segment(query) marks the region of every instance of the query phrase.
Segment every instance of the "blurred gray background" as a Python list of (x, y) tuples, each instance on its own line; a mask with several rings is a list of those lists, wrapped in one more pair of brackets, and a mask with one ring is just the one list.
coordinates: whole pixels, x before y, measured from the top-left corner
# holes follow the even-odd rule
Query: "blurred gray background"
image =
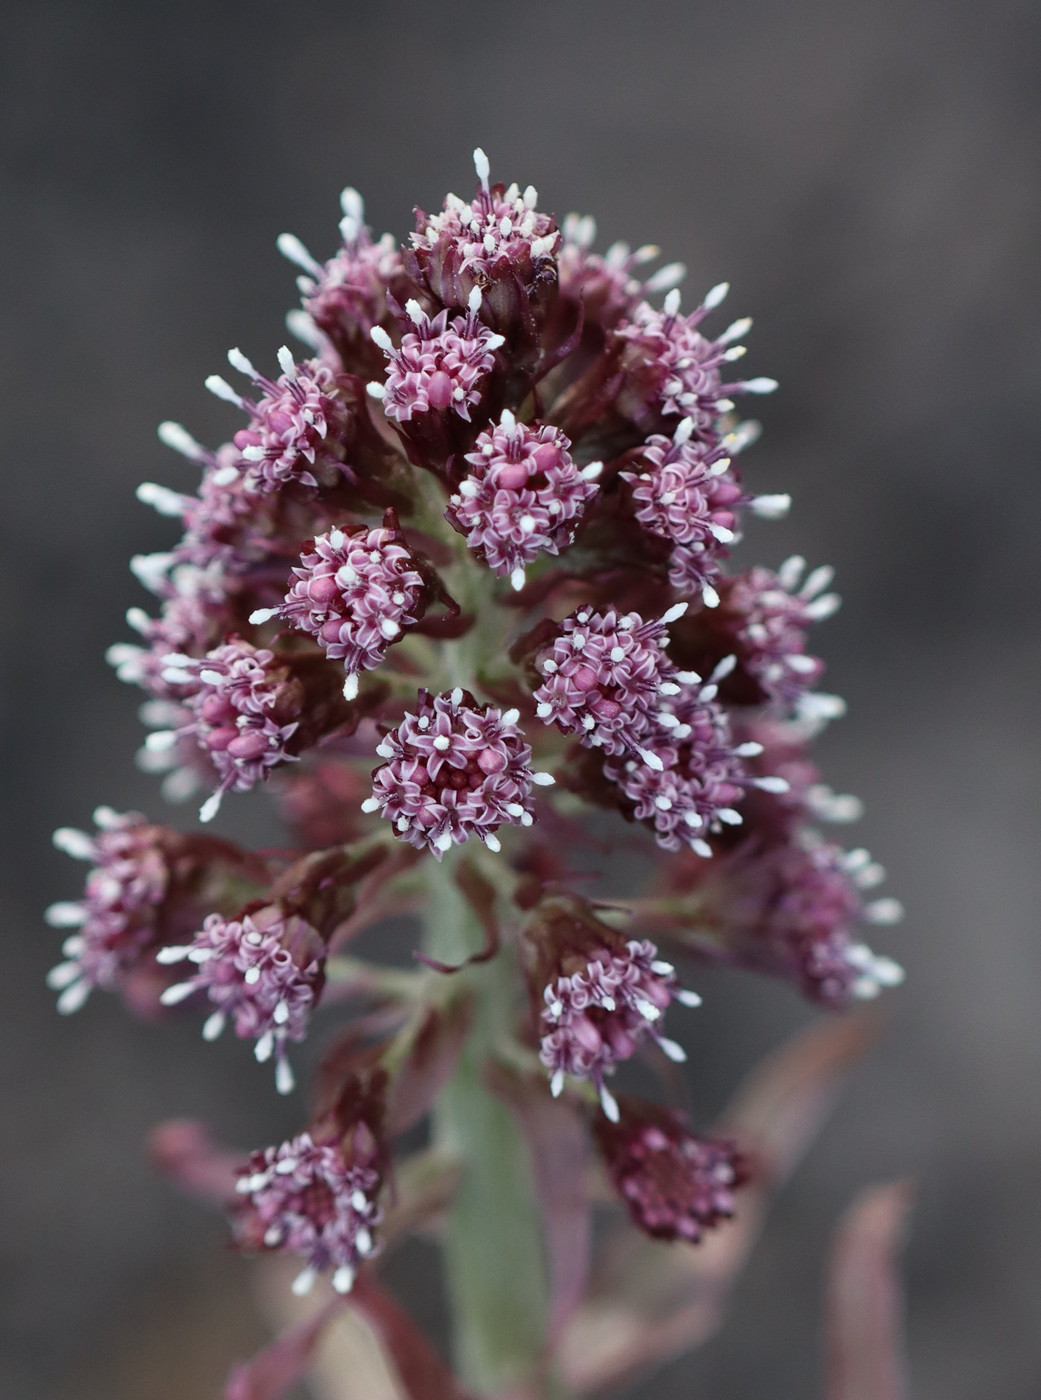
[[(357, 185), (377, 229), (407, 235), (412, 207), (471, 187), (470, 149), (484, 144), (496, 176), (537, 184), (544, 208), (595, 213), (602, 240), (654, 241), (689, 265), (687, 304), (719, 279), (732, 281), (732, 314), (755, 314), (749, 369), (781, 380), (746, 468), (756, 489), (793, 491), (792, 520), (753, 533), (757, 557), (774, 564), (794, 549), (837, 566), (845, 608), (818, 638), (850, 713), (821, 746), (830, 781), (865, 798), (868, 816), (855, 833), (884, 861), (909, 912), (904, 928), (877, 942), (907, 964), (909, 984), (889, 999), (889, 1027), (775, 1212), (719, 1337), (638, 1392), (665, 1400), (784, 1400), (818, 1395), (821, 1265), (836, 1218), (860, 1185), (912, 1173), (920, 1189), (906, 1260), (912, 1375), (919, 1400), (1026, 1400), (1041, 1393), (1041, 952), (1036, 807), (1038, 785), (1039, 277), (1039, 7), (1019, 0), (838, 4), (833, 0), (607, 3), (230, 3), (36, 0), (0, 7), (2, 559), (4, 970), (0, 991), (2, 1395), (25, 1400), (203, 1400), (263, 1333), (248, 1300), (248, 1267), (224, 1249), (222, 1225), (151, 1175), (140, 1145), (151, 1123), (174, 1114), (209, 1117), (230, 1140), (254, 1146), (296, 1126), (295, 1105), (276, 1102), (241, 1045), (203, 1046), (193, 1026), (145, 1028), (104, 997), (62, 1022), (42, 981), (59, 942), (39, 918), (49, 900), (76, 895), (82, 872), (49, 847), (55, 825), (86, 824), (97, 801), (163, 813), (153, 780), (134, 771), (137, 696), (117, 683), (102, 660), (129, 604), (146, 601), (125, 569), (131, 553), (167, 546), (172, 530), (133, 499), (142, 478), (187, 486), (190, 473), (154, 439), (155, 423), (170, 416), (215, 444), (232, 420), (201, 388), (233, 343), (269, 364), (295, 291), (273, 239), (289, 228), (324, 258), (335, 249), (338, 188)], [(697, 1100), (711, 1114), (758, 1055), (812, 1016), (784, 987), (718, 975), (689, 1035)], [(231, 824), (254, 821), (239, 798)]]

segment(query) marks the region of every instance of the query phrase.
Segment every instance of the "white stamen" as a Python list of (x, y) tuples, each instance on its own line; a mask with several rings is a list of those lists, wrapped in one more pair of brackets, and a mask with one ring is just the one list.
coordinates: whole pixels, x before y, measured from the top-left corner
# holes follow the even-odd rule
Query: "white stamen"
[(66, 961), (55, 966), (48, 971), (46, 978), (46, 984), (53, 990), (62, 990), (81, 977), (81, 969), (78, 963), (74, 961)]
[(197, 461), (205, 461), (209, 454), (179, 423), (167, 420), (158, 424), (157, 435), (162, 443), (190, 460)]
[(763, 791), (773, 794), (784, 794), (790, 790), (790, 784), (784, 778), (777, 776), (766, 776), (751, 780), (751, 785)]
[(778, 388), (778, 381), (769, 377), (762, 376), (743, 382), (740, 387), (746, 392), (756, 394), (771, 394)]
[(325, 273), (322, 266), (309, 252), (298, 237), (290, 233), (281, 233), (276, 240), (276, 246), (279, 252), (287, 259), (305, 271), (319, 277)]
[(203, 1039), (209, 1042), (213, 1041), (219, 1037), (224, 1027), (226, 1019), (224, 1012), (219, 1010), (212, 1013), (205, 1022), (202, 1029)]
[(312, 1290), (317, 1277), (317, 1271), (309, 1266), (296, 1276), (291, 1285), (291, 1290), (295, 1296), (302, 1297), (308, 1295)]
[(731, 285), (727, 282), (722, 282), (715, 285), (707, 294), (703, 299), (702, 306), (705, 310), (711, 310), (718, 306), (725, 298), (729, 291)]
[(48, 925), (55, 928), (68, 928), (82, 926), (86, 921), (87, 915), (82, 905), (69, 901), (60, 901), (50, 905), (45, 911), (44, 918)]
[(619, 1108), (616, 1100), (607, 1088), (602, 1083), (599, 1087), (599, 1097), (604, 1114), (610, 1122), (617, 1123), (620, 1117)]
[(249, 619), (250, 624), (255, 625), (262, 625), (266, 623), (279, 615), (279, 608), (262, 608), (254, 611), (250, 614)]
[(393, 343), (387, 331), (382, 326), (373, 326), (370, 331), (370, 337), (377, 346), (386, 353), (392, 352), (393, 348)]
[(180, 493), (152, 482), (143, 482), (137, 488), (135, 493), (138, 500), (154, 509), (161, 515), (171, 518), (180, 518), (183, 512), (184, 499)]
[(277, 1061), (275, 1072), (276, 1089), (279, 1094), (286, 1095), (292, 1092), (295, 1086), (295, 1077), (288, 1059), (283, 1057)]
[(525, 586), (526, 578), (525, 568), (522, 566), (517, 566), (511, 571), (510, 580), (512, 588), (516, 591), (520, 591)]
[(223, 795), (222, 791), (218, 790), (211, 795), (202, 805), (199, 810), (199, 820), (205, 824), (213, 820), (219, 810)]
[(753, 514), (762, 519), (779, 519), (786, 515), (790, 509), (791, 503), (791, 496), (787, 493), (761, 495), (753, 498), (749, 504)]
[(482, 148), (478, 147), (473, 150), (473, 162), (477, 176), (485, 193), (489, 192), (490, 161)]
[(717, 339), (717, 344), (728, 345), (744, 337), (751, 328), (753, 323), (751, 317), (745, 317), (735, 320)]
[(553, 1074), (551, 1078), (550, 1085), (551, 1093), (554, 1098), (559, 1097), (563, 1089), (565, 1080), (565, 1072), (561, 1069), (557, 1069)]
[(686, 277), (686, 266), (681, 262), (674, 262), (664, 266), (655, 272), (645, 283), (645, 291), (652, 294), (662, 291), (669, 291)]
[(87, 834), (77, 829), (66, 827), (56, 829), (52, 837), (53, 844), (59, 850), (75, 859), (88, 860), (93, 860), (96, 853), (95, 844)]
[(898, 899), (890, 897), (874, 901), (865, 907), (864, 916), (868, 922), (878, 925), (887, 925), (899, 922), (904, 916), (903, 906)]
[(61, 1015), (69, 1015), (81, 1008), (86, 1001), (90, 993), (90, 985), (85, 981), (79, 981), (73, 983), (64, 990), (57, 1000), (56, 1009)]
[(185, 1000), (197, 990), (196, 986), (192, 981), (173, 985), (164, 990), (159, 999), (162, 1004), (168, 1006), (176, 1005)]
[(243, 409), (247, 409), (244, 399), (219, 375), (209, 375), (205, 381), (205, 387), (216, 397)]
[(255, 380), (259, 378), (257, 371), (251, 361), (236, 346), (228, 351), (227, 358), (232, 367), (241, 373)]

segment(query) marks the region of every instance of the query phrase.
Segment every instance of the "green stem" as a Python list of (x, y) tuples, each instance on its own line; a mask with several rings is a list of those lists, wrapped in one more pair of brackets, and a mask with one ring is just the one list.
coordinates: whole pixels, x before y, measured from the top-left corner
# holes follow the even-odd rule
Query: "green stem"
[[(485, 1395), (533, 1381), (541, 1368), (546, 1338), (547, 1280), (528, 1149), (512, 1113), (484, 1086), (484, 1065), (516, 1012), (515, 997), (521, 978), (511, 949), (505, 948), (490, 962), (461, 973), (471, 981), (475, 1000), (473, 1025), (456, 1074), (441, 1096), (435, 1115), (436, 1141), (463, 1162), (463, 1176), (446, 1224), (445, 1260), (455, 1335), (456, 1363), (466, 1383)], [(473, 913), (453, 878), (453, 852), (438, 867), (432, 862), (426, 946), (430, 954), (457, 963), (480, 947), (483, 939)]]

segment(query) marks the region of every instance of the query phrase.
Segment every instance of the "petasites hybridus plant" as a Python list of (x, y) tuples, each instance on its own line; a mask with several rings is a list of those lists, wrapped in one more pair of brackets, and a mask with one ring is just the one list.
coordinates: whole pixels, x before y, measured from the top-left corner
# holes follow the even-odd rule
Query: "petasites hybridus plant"
[[(229, 405), (230, 441), (211, 451), (168, 422), (159, 437), (202, 470), (194, 494), (145, 483), (137, 494), (184, 529), (171, 551), (132, 562), (159, 609), (127, 614), (139, 640), (110, 650), (118, 675), (146, 691), (143, 766), (163, 773), (168, 798), (200, 794), (204, 824), (234, 795), (267, 785), (293, 831), (294, 849), (256, 852), (101, 807), (93, 834), (63, 828), (55, 842), (91, 867), (81, 899), (52, 905), (48, 921), (69, 931), (51, 980), (67, 1013), (97, 988), (119, 992), (138, 1010), (197, 1016), (208, 1040), (230, 1031), (274, 1067), (278, 1091), (293, 1091), (293, 1048), (318, 1029), (330, 1038), (294, 1136), (230, 1161), (186, 1124), (167, 1126), (156, 1151), (181, 1179), (223, 1200), (241, 1248), (295, 1259), (294, 1291), (346, 1295), (384, 1340), (408, 1396), (558, 1396), (608, 1383), (648, 1360), (645, 1329), (615, 1363), (587, 1277), (590, 1209), (614, 1196), (656, 1258), (692, 1257), (740, 1225), (778, 1169), (761, 1123), (710, 1136), (679, 1109), (671, 1075), (657, 1104), (617, 1091), (634, 1056), (656, 1071), (685, 1058), (681, 1040), (698, 963), (709, 959), (782, 977), (815, 1003), (839, 1011), (901, 980), (897, 964), (871, 951), (857, 929), (898, 918), (896, 901), (867, 894), (883, 873), (863, 850), (845, 851), (818, 827), (857, 816), (857, 804), (821, 784), (807, 747), (842, 703), (822, 690), (810, 630), (837, 607), (829, 569), (730, 563), (747, 521), (782, 515), (789, 497), (748, 490), (737, 461), (759, 432), (736, 405), (777, 386), (737, 372), (749, 320), (716, 325), (724, 283), (684, 310), (676, 263), (649, 273), (657, 249), (593, 251), (592, 220), (542, 213), (535, 190), (491, 184), (486, 156), (476, 151), (477, 193), (418, 219), (407, 246), (370, 236), (358, 194), (344, 191), (341, 248), (323, 263), (287, 234), (279, 247), (300, 269), (302, 304), (288, 321), (305, 350), (278, 349), (259, 370), (238, 348), (228, 354), (235, 382), (211, 375), (206, 386)], [(376, 1282), (377, 1256), (408, 1228), (440, 1222), (461, 1382), (449, 1374)], [(604, 901), (576, 861), (596, 812), (598, 850), (632, 824), (624, 848), (642, 847), (644, 896)], [(403, 971), (348, 956), (355, 935), (392, 915), (412, 914), (423, 927), (418, 965)], [(294, 1334), (256, 1367), (250, 1396), (282, 1393), (272, 1377), (306, 1369), (310, 1343)], [(403, 1158), (395, 1140), (429, 1116), (429, 1145)]]

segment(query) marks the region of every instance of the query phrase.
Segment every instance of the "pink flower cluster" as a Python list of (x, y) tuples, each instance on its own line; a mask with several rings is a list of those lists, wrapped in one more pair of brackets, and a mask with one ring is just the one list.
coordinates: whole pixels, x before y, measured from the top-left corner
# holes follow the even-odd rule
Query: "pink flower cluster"
[(483, 431), (466, 457), (472, 468), (449, 501), (447, 517), (464, 536), (470, 549), (499, 576), (509, 576), (516, 589), (525, 583), (525, 569), (543, 553), (555, 555), (571, 544), (585, 507), (597, 492), (595, 483), (603, 468), (599, 461), (578, 469), (570, 454), (570, 440), (558, 429), (545, 424), (520, 424), (510, 410), (504, 410), (497, 425)]
[[(235, 637), (199, 660), (179, 655), (168, 658), (166, 680), (192, 688), (188, 704), (194, 719), (179, 732), (193, 736), (199, 748), (207, 754), (219, 776), (219, 786), (200, 814), (204, 821), (213, 819), (225, 791), (245, 791), (264, 779), (272, 767), (295, 757), (286, 747), (300, 727), (303, 691), (290, 670), (276, 660), (274, 653)], [(166, 748), (177, 735), (160, 731), (150, 736), (150, 748)]]
[(701, 1003), (697, 995), (679, 988), (673, 966), (659, 959), (654, 943), (630, 939), (619, 952), (606, 947), (596, 949), (582, 966), (569, 973), (562, 973), (544, 988), (539, 1057), (550, 1074), (553, 1095), (560, 1095), (567, 1075), (594, 1083), (605, 1113), (614, 1122), (618, 1116), (617, 1104), (603, 1082), (619, 1061), (630, 1058), (641, 1039), (650, 1038), (674, 1061), (686, 1059), (682, 1047), (662, 1034), (659, 1023), (672, 999), (694, 1007)]
[(671, 440), (660, 434), (651, 435), (641, 452), (635, 471), (620, 474), (630, 483), (635, 518), (649, 533), (670, 542), (669, 580), (680, 594), (701, 597), (706, 607), (717, 606), (719, 596), (714, 586), (729, 545), (737, 538), (737, 509), (746, 499), (731, 469), (731, 461), (717, 445), (709, 447), (693, 437), (694, 419), (688, 416), (680, 421)]
[(677, 604), (658, 619), (645, 622), (638, 613), (619, 614), (612, 608), (602, 614), (583, 607), (564, 620), (553, 643), (541, 651), (535, 663), (544, 680), (534, 693), (537, 717), (567, 734), (576, 735), (585, 746), (603, 749), (606, 754), (638, 753), (654, 767), (655, 756), (648, 757), (644, 741), (652, 716), (664, 697), (678, 694), (682, 688), (675, 669), (665, 653), (668, 642), (667, 625), (685, 612), (686, 604)]
[(261, 624), (277, 614), (316, 638), (329, 659), (342, 660), (347, 676), (343, 693), (348, 700), (356, 698), (359, 672), (379, 667), (389, 646), (399, 639), (404, 629), (417, 621), (428, 592), (413, 556), (396, 528), (359, 528), (349, 533), (337, 528), (313, 541), (313, 549), (301, 555), (301, 564), (293, 569), (295, 579), (281, 607), (257, 611), (250, 621)]
[(472, 409), (481, 401), (481, 384), (495, 365), (495, 353), (504, 343), (504, 337), (491, 331), (477, 319), (482, 295), (476, 287), (470, 297), (467, 315), (450, 318), (446, 308), (431, 319), (414, 299), (407, 302), (406, 311), (413, 328), (404, 334), (397, 349), (382, 327), (372, 328), (372, 339), (385, 353), (388, 363), (386, 381), (369, 383), (368, 394), (382, 402), (387, 418), (404, 423), (418, 415), (452, 412), (469, 423)]
[(163, 1004), (174, 1005), (196, 993), (205, 993), (215, 1009), (204, 1024), (203, 1036), (209, 1041), (219, 1036), (230, 1019), (237, 1037), (256, 1040), (255, 1056), (262, 1063), (274, 1057), (277, 1088), (288, 1094), (295, 1084), (287, 1056), (287, 1043), (304, 1039), (311, 1012), (324, 982), (325, 944), (318, 932), (304, 919), (279, 906), (267, 906), (230, 920), (211, 914), (189, 944), (169, 946), (158, 953), (160, 963), (191, 962), (197, 969), (189, 979), (168, 988), (161, 997)]
[(735, 322), (714, 341), (706, 340), (697, 327), (726, 296), (728, 284), (718, 284), (692, 313), (686, 316), (679, 314), (680, 296), (675, 289), (668, 293), (661, 311), (644, 302), (636, 309), (632, 319), (621, 324), (615, 333), (624, 346), (622, 362), (635, 402), (644, 402), (648, 395), (657, 400), (663, 414), (691, 417), (696, 433), (712, 442), (720, 416), (733, 407), (729, 395), (736, 392), (771, 393), (777, 386), (775, 380), (764, 378), (722, 383), (721, 365), (744, 355), (744, 347), (731, 344), (748, 330), (752, 322), (746, 319)]
[[(343, 192), (340, 247), (323, 263), (287, 234), (278, 245), (300, 268), (303, 305), (288, 322), (310, 359), (278, 349), (279, 376), (267, 379), (236, 349), (228, 360), (256, 386), (249, 398), (215, 375), (208, 388), (247, 414), (247, 425), (212, 452), (171, 422), (159, 434), (201, 473), (193, 492), (144, 483), (137, 495), (180, 526), (180, 540), (131, 566), (159, 608), (127, 614), (138, 640), (109, 652), (120, 677), (146, 690), (144, 768), (166, 771), (167, 796), (208, 783), (207, 822), (225, 795), (275, 779), (295, 848), (252, 852), (100, 809), (96, 837), (63, 829), (58, 845), (91, 862), (83, 897), (53, 905), (47, 919), (67, 932), (64, 959), (49, 976), (63, 1011), (75, 1010), (95, 987), (120, 989), (144, 973), (149, 1006), (206, 1005), (205, 1037), (231, 1027), (290, 1090), (289, 1048), (304, 1038), (327, 976), (370, 1007), (344, 1026), (316, 1073), (313, 1115), (290, 1140), (256, 1153), (240, 1175), (234, 1230), (243, 1247), (286, 1250), (304, 1259), (301, 1292), (322, 1271), (344, 1292), (372, 1252), (390, 1135), (420, 1120), (464, 1045), (485, 982), (424, 952), (429, 968), (462, 974), (446, 982), (341, 956), (345, 941), (387, 916), (441, 910), (438, 881), (464, 902), (487, 943), (470, 961), (500, 958), (494, 1058), (516, 1068), (538, 1053), (546, 1078), (527, 1076), (526, 1093), (560, 1096), (555, 1122), (599, 1104), (592, 1133), (631, 1220), (654, 1237), (692, 1241), (731, 1213), (743, 1169), (731, 1145), (695, 1137), (678, 1115), (611, 1094), (613, 1072), (643, 1048), (684, 1057), (662, 1028), (670, 1003), (698, 1004), (650, 940), (784, 978), (822, 1006), (842, 1007), (899, 981), (899, 967), (860, 941), (855, 925), (895, 919), (896, 901), (864, 898), (879, 867), (820, 838), (815, 823), (856, 813), (820, 783), (807, 745), (842, 702), (816, 691), (824, 666), (806, 650), (809, 626), (835, 610), (828, 569), (727, 569), (746, 519), (782, 515), (789, 498), (747, 491), (735, 460), (759, 429), (736, 419), (733, 394), (771, 392), (773, 379), (730, 379), (747, 318), (713, 336), (704, 327), (727, 290), (723, 283), (681, 315), (675, 262), (648, 273), (657, 248), (593, 250), (593, 221), (540, 211), (535, 189), (491, 183), (487, 157), (476, 151), (477, 192), (418, 218), (408, 246), (373, 237), (356, 191)], [(606, 809), (605, 840), (623, 817), (656, 864), (648, 894), (628, 915), (577, 895), (583, 802)]]
[(99, 830), (96, 836), (66, 827), (55, 832), (55, 844), (68, 854), (92, 862), (82, 900), (56, 902), (47, 910), (47, 920), (53, 927), (73, 929), (62, 946), (66, 959), (50, 971), (48, 982), (59, 993), (58, 1010), (66, 1014), (80, 1008), (94, 988), (114, 990), (127, 972), (138, 966), (144, 953), (155, 944), (161, 907), (166, 897), (171, 878), (168, 832), (137, 813), (119, 814), (103, 806), (93, 814)]
[(522, 193), (516, 184), (489, 186), (489, 163), (480, 149), (474, 155), (481, 188), (469, 203), (449, 193), (442, 211), (429, 217), (418, 210), (417, 231), (412, 235), (409, 262), (435, 295), (448, 306), (465, 306), (474, 287), (491, 288), (491, 296), (512, 304), (514, 287), (518, 284), (529, 293), (541, 279), (555, 282), (560, 235), (552, 218), (537, 209), (538, 193), (530, 184)]
[(235, 1212), (237, 1234), (246, 1246), (254, 1244), (273, 1250), (286, 1250), (303, 1258), (307, 1264), (292, 1286), (297, 1295), (309, 1293), (319, 1273), (331, 1271), (333, 1287), (340, 1293), (350, 1292), (358, 1266), (376, 1251), (374, 1232), (383, 1216), (377, 1200), (382, 1179), (370, 1158), (347, 1156), (338, 1142), (318, 1142), (306, 1131), (287, 1142), (256, 1152), (239, 1173), (236, 1189), (242, 1199)]
[(476, 834), (493, 852), (501, 848), (495, 832), (504, 824), (527, 826), (532, 825), (532, 785), (553, 783), (550, 776), (531, 769), (531, 751), (518, 724), (519, 712), (476, 703), (472, 695), (458, 688), (447, 694), (421, 697), (421, 705), (378, 745), (377, 753), (387, 761), (374, 772), (373, 795), (363, 805), (364, 811), (378, 812), (392, 822), (399, 836), (418, 848), (428, 848), (438, 860), (453, 846)]
[(338, 449), (350, 423), (347, 411), (339, 399), (333, 370), (316, 360), (297, 364), (288, 348), (283, 345), (277, 354), (282, 373), (275, 382), (264, 377), (237, 348), (229, 352), (229, 362), (264, 391), (257, 402), (243, 397), (219, 376), (210, 376), (206, 386), (219, 397), (237, 405), (250, 415), (250, 425), (235, 434), (234, 444), (242, 458), (245, 491), (260, 495), (275, 493), (291, 483), (314, 490), (320, 485), (314, 471), (329, 463), (339, 467)]

